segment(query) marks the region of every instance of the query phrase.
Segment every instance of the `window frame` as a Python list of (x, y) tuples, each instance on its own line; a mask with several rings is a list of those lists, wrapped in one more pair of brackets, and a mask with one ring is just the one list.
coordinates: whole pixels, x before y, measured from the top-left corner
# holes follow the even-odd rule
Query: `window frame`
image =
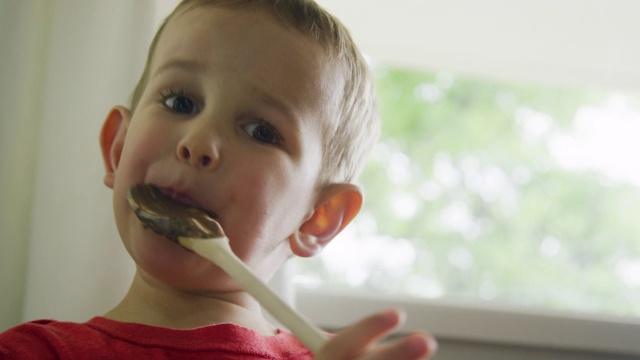
[(575, 313), (492, 303), (482, 303), (474, 301), (453, 300), (448, 298), (428, 300), (386, 295), (370, 295), (314, 290), (297, 287), (295, 291), (295, 306), (312, 321), (322, 328), (332, 331), (339, 329), (375, 312), (391, 308), (401, 308), (407, 313), (407, 323), (397, 331), (403, 332), (414, 331), (427, 331), (435, 336), (448, 339), (485, 343), (588, 352), (605, 353), (640, 356), (640, 319), (616, 317), (608, 315)]

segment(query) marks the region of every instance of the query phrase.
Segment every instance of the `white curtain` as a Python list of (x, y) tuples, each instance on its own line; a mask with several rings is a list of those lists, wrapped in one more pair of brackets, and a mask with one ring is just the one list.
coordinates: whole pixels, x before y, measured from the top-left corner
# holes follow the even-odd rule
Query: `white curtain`
[(26, 320), (45, 318), (81, 321), (110, 309), (123, 295), (132, 275), (133, 266), (119, 241), (112, 216), (111, 193), (102, 183), (103, 170), (98, 143), (98, 135), (103, 119), (112, 105), (126, 103), (143, 67), (148, 45), (159, 22), (175, 6), (176, 0), (108, 0), (0, 0), (0, 290), (0, 331)]

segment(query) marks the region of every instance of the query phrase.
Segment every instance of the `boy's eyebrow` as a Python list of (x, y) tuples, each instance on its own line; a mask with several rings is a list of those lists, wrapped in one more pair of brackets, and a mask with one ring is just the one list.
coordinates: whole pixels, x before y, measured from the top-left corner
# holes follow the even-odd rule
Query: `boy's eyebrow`
[(203, 70), (206, 66), (196, 61), (185, 59), (172, 59), (159, 66), (153, 73), (156, 74), (169, 69), (176, 68), (184, 70)]
[(288, 103), (284, 101), (273, 96), (267, 92), (257, 88), (253, 88), (252, 96), (261, 102), (265, 103), (268, 106), (274, 108), (278, 111), (285, 114), (287, 118), (293, 118), (294, 116), (293, 107)]

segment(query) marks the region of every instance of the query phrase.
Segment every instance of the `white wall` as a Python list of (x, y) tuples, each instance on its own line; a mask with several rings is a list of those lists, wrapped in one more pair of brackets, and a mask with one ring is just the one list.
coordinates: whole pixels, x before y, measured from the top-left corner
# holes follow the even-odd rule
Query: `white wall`
[(640, 89), (640, 43), (637, 38), (640, 33), (640, 1), (634, 0), (347, 0), (317, 0), (341, 18), (364, 50), (377, 60), (415, 67), (485, 75), (497, 78), (544, 82), (554, 84), (581, 84)]

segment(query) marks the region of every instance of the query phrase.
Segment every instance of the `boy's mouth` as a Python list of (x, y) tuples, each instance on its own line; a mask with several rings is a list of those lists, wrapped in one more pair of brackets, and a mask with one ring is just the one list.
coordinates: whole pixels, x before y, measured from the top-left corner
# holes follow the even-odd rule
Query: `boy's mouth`
[(172, 188), (156, 187), (152, 185), (147, 185), (156, 189), (169, 200), (182, 205), (185, 207), (192, 208), (202, 211), (212, 218), (217, 219), (218, 215), (214, 212), (206, 209), (197, 202), (187, 195), (179, 192)]
[(151, 229), (155, 232), (168, 238), (177, 243), (180, 237), (197, 238), (211, 238), (224, 236), (222, 229), (215, 219), (215, 214), (204, 210), (196, 206), (190, 206), (193, 202), (187, 197), (178, 197), (166, 195), (163, 191), (152, 185), (135, 185), (130, 188), (127, 195), (128, 202), (143, 226)]

